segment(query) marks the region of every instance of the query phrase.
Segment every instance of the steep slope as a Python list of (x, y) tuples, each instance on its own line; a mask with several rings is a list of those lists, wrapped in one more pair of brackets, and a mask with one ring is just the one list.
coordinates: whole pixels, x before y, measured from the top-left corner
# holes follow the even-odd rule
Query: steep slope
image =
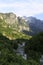
[(35, 17), (24, 17), (25, 20), (29, 26), (30, 30), (30, 32), (27, 32), (32, 35), (38, 33), (38, 32), (42, 32), (43, 30), (43, 20), (36, 19)]
[(17, 55), (14, 50), (14, 47), (18, 47), (14, 44), (16, 43), (17, 45), (17, 39), (15, 43), (15, 40), (11, 42), (11, 40), (10, 40), (1, 34), (0, 35), (0, 65), (41, 65), (37, 62), (32, 60), (27, 61), (29, 60), (24, 60), (21, 55)]
[[(43, 54), (43, 32), (42, 32), (40, 33), (39, 33), (31, 38), (27, 44), (26, 42), (25, 49), (26, 54), (27, 52), (28, 58), (28, 60), (30, 56), (30, 59), (33, 59), (37, 61), (40, 61), (40, 58)], [(43, 58), (42, 60), (41, 63), (43, 60)]]
[(0, 13), (0, 33), (1, 33), (5, 36), (7, 36), (7, 38), (12, 39), (21, 38), (25, 38), (29, 39), (29, 36), (28, 36), (23, 33), (22, 34), (22, 30), (29, 30), (29, 29), (25, 21), (25, 20), (20, 17), (17, 17), (15, 14), (11, 13), (7, 13), (3, 14), (5, 13)]
[(18, 17), (13, 13), (0, 13), (0, 18), (5, 21), (5, 23), (10, 27), (8, 28), (12, 27), (10, 28), (15, 29), (19, 31), (19, 32), (23, 30), (29, 30), (29, 29), (24, 19), (21, 18), (23, 17)]

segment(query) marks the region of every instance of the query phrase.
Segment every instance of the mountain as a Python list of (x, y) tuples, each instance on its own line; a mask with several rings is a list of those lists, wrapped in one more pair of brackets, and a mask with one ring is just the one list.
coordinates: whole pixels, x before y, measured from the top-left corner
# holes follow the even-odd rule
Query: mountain
[[(9, 13), (0, 13), (0, 32), (2, 33), (3, 31), (3, 35), (6, 35), (6, 33), (8, 37), (10, 33), (11, 37), (12, 37), (12, 35), (17, 33), (17, 34), (19, 38), (19, 34), (23, 34), (24, 36), (24, 34), (33, 35), (39, 32), (42, 32), (43, 30), (43, 20), (35, 19), (37, 18), (30, 16), (32, 17), (25, 17), (27, 16), (20, 17), (18, 16), (17, 18), (16, 14), (15, 14), (11, 12)], [(5, 33), (5, 31), (6, 31), (6, 32)]]
[[(28, 30), (26, 29), (30, 30), (29, 29), (24, 19), (21, 18), (23, 17), (18, 17), (13, 13), (0, 13), (0, 19), (4, 20), (7, 25), (8, 23), (8, 26), (14, 29), (14, 28), (18, 30), (19, 31), (23, 30), (21, 29), (25, 29)], [(5, 27), (6, 27), (6, 26), (5, 25)]]
[(21, 38), (29, 38), (29, 36), (23, 33), (22, 34), (22, 30), (30, 31), (29, 30), (29, 28), (25, 20), (21, 17), (17, 17), (16, 14), (12, 13), (0, 13), (0, 34), (1, 32), (4, 36), (8, 36), (6, 37), (10, 39)]
[[(31, 47), (34, 49), (35, 48), (37, 50), (39, 49), (40, 50), (40, 43), (42, 41), (43, 38), (42, 38), (43, 36), (42, 36), (42, 33), (41, 36), (39, 35), (39, 36), (37, 36), (36, 38), (33, 38), (32, 36), (29, 36), (37, 33), (41, 31), (43, 31), (43, 21), (37, 19), (33, 17), (26, 17), (25, 19), (24, 17), (17, 17), (16, 14), (13, 13), (0, 13), (0, 63), (1, 65), (40, 65), (40, 62), (39, 61), (40, 60), (39, 57), (41, 53), (40, 54), (37, 54), (37, 52), (34, 51), (33, 53), (33, 49), (31, 53)], [(43, 45), (41, 46), (41, 50), (43, 49)], [(20, 55), (21, 52), (23, 52), (23, 54), (22, 55)], [(29, 54), (28, 55), (26, 55), (28, 52), (29, 51)], [(23, 59), (25, 57), (27, 58), (27, 60), (26, 59)], [(33, 44), (36, 41), (37, 43)], [(26, 35), (26, 34), (29, 34), (29, 35)], [(27, 52), (26, 54), (24, 53)], [(38, 61), (36, 60), (39, 59)], [(32, 45), (30, 43), (32, 43)], [(28, 59), (28, 57), (30, 58)], [(26, 45), (26, 46), (23, 46)], [(20, 53), (19, 53), (20, 50)], [(30, 55), (30, 56), (27, 56)], [(37, 46), (37, 45), (39, 45)], [(28, 47), (28, 46), (30, 46)], [(37, 49), (36, 48), (37, 47)], [(23, 48), (21, 49), (21, 48)], [(16, 50), (18, 50), (16, 51)], [(25, 54), (25, 56), (24, 55)], [(38, 58), (36, 59), (36, 58)], [(37, 38), (38, 37), (38, 38)], [(30, 39), (30, 40), (29, 39)], [(32, 40), (31, 40), (32, 39)], [(38, 43), (38, 44), (37, 44)], [(33, 47), (32, 47), (33, 46)], [(34, 47), (34, 48), (33, 47)], [(39, 47), (39, 48), (38, 47)], [(18, 53), (19, 53), (19, 54)], [(22, 55), (23, 55), (23, 56)]]
[(30, 30), (28, 33), (32, 35), (38, 33), (38, 32), (42, 32), (43, 30), (43, 20), (35, 19), (37, 18), (30, 16), (32, 17), (24, 17), (26, 16), (23, 17), (29, 26)]

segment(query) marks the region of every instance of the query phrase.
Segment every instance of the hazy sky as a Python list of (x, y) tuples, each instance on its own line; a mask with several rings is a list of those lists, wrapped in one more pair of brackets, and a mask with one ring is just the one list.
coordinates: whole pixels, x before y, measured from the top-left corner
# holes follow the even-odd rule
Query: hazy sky
[(38, 14), (43, 13), (43, 0), (0, 0), (0, 12), (13, 12), (17, 14), (17, 15), (24, 16), (30, 16)]

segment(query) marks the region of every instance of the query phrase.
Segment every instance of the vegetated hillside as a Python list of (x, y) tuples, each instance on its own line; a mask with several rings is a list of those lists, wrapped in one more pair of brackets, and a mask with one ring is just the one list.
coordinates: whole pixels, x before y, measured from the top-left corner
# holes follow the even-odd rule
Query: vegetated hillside
[(29, 36), (23, 33), (22, 34), (22, 30), (29, 30), (29, 28), (26, 23), (24, 19), (21, 17), (17, 17), (15, 14), (11, 13), (7, 13), (3, 14), (5, 13), (0, 13), (0, 33), (1, 33), (5, 36), (7, 36), (7, 38), (12, 39), (21, 38), (25, 38), (29, 39)]
[[(36, 61), (30, 60), (28, 61), (28, 60), (25, 60), (20, 55), (16, 55), (16, 53), (15, 53), (14, 49), (17, 49), (18, 45), (17, 45), (17, 40), (10, 40), (1, 34), (0, 34), (0, 65), (41, 65), (38, 63)], [(16, 42), (15, 42), (16, 41)], [(16, 43), (16, 44), (15, 44)]]
[(28, 42), (27, 44), (26, 42), (25, 49), (26, 54), (27, 52), (28, 59), (32, 59), (37, 61), (38, 63), (40, 60), (41, 55), (43, 55), (43, 32), (40, 33), (32, 37)]
[(24, 16), (25, 21), (26, 21), (29, 26), (30, 30), (29, 32), (25, 30), (23, 31), (26, 32), (28, 34), (33, 35), (43, 31), (43, 20), (36, 19), (35, 17), (26, 17)]

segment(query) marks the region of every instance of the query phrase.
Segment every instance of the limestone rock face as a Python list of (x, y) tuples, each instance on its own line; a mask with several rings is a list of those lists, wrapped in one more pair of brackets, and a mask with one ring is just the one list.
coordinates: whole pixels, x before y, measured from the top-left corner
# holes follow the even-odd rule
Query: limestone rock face
[(23, 30), (29, 30), (29, 28), (25, 21), (22, 17), (17, 17), (16, 14), (15, 14), (11, 12), (12, 13), (0, 13), (0, 20), (1, 18), (4, 22), (4, 25), (6, 22), (6, 25), (2, 27), (10, 27), (8, 28), (12, 27), (10, 28), (15, 29), (19, 31), (20, 32)]

